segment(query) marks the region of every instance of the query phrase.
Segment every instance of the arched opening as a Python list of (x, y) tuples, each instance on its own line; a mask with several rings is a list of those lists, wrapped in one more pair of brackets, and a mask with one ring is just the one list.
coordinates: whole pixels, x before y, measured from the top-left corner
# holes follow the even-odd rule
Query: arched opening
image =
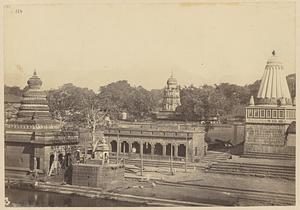
[(181, 157), (185, 157), (186, 155), (186, 146), (184, 144), (180, 144), (178, 147), (178, 156)]
[[(171, 155), (171, 144), (167, 144), (166, 149), (166, 155), (169, 156)], [(175, 151), (174, 153), (175, 149), (174, 144), (172, 150), (172, 154), (174, 157)]]
[(58, 156), (58, 161), (62, 166), (63, 159), (63, 155), (60, 153)]
[(75, 153), (75, 157), (76, 161), (80, 161), (80, 158), (81, 154), (80, 150), (77, 150)]
[(163, 148), (162, 144), (158, 143), (156, 143), (154, 149), (154, 154), (157, 155), (163, 155)]
[(125, 149), (125, 153), (128, 153), (129, 151), (129, 144), (125, 141), (124, 140), (121, 144), (121, 153), (124, 153), (124, 149)]
[(117, 142), (114, 140), (110, 142), (111, 148), (111, 152), (117, 152)]
[(151, 144), (147, 142), (146, 141), (143, 145), (143, 154), (151, 154)]
[(133, 153), (135, 149), (135, 153), (140, 153), (140, 144), (138, 142), (134, 142), (132, 145)]
[(54, 154), (51, 154), (49, 160), (49, 172), (54, 161)]

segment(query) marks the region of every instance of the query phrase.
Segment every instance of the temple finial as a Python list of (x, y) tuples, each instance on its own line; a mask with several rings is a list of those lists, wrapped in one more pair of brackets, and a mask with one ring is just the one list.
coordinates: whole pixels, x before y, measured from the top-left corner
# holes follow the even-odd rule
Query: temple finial
[(272, 52), (273, 57), (274, 56), (275, 56), (276, 53), (274, 49)]
[(173, 68), (171, 71), (171, 78), (173, 78)]
[(34, 70), (34, 75), (36, 76), (37, 75), (36, 70), (35, 68)]

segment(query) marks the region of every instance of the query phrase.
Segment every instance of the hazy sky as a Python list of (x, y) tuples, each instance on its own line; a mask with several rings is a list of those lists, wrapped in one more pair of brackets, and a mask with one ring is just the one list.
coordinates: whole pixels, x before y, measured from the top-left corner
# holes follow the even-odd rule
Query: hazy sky
[(285, 74), (295, 73), (295, 8), (293, 3), (278, 3), (221, 4), (140, 4), (100, 4), (86, 5), (82, 4), (66, 5), (36, 5), (12, 6), (5, 8), (4, 25), (4, 54), (5, 84), (23, 87), (35, 69), (43, 81), (44, 89), (55, 88), (66, 83), (72, 83), (78, 86), (91, 88), (97, 90), (101, 86), (117, 80), (127, 80), (133, 85), (141, 85), (147, 89), (158, 88), (163, 88), (172, 70), (180, 85), (195, 85), (210, 84), (228, 82), (242, 85), (251, 83), (261, 78), (267, 61), (274, 48), (285, 66)]

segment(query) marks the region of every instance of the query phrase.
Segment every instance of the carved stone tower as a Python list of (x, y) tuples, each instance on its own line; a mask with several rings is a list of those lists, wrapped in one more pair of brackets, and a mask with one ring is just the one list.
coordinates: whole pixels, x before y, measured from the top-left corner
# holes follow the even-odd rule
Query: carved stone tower
[(292, 122), (296, 120), (296, 109), (292, 102), (285, 75), (284, 77), (283, 65), (279, 60), (274, 51), (273, 50), (271, 58), (267, 62), (256, 100), (255, 102), (251, 96), (250, 104), (246, 109), (245, 141), (244, 153), (258, 153), (295, 154), (295, 142), (287, 142), (287, 129)]

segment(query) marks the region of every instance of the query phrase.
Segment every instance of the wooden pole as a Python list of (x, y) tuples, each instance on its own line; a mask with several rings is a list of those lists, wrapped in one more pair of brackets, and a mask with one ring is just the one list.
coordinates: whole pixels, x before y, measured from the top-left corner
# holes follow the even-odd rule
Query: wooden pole
[(87, 151), (86, 138), (84, 138), (84, 163), (86, 163), (87, 155)]
[(144, 167), (143, 160), (143, 145), (142, 140), (140, 144), (140, 149), (141, 163), (141, 176), (143, 176), (143, 165)]
[(123, 142), (123, 161), (125, 167), (125, 142)]
[(118, 132), (117, 139), (117, 153), (116, 160), (116, 164), (118, 164), (119, 154), (119, 134)]
[(188, 132), (186, 135), (186, 141), (185, 154), (185, 172), (187, 172), (187, 156), (188, 158), (187, 154), (188, 148), (187, 150), (188, 144), (188, 137), (187, 139)]
[(173, 146), (171, 142), (171, 147), (170, 152), (171, 150), (170, 159), (170, 166), (171, 174), (173, 174)]

